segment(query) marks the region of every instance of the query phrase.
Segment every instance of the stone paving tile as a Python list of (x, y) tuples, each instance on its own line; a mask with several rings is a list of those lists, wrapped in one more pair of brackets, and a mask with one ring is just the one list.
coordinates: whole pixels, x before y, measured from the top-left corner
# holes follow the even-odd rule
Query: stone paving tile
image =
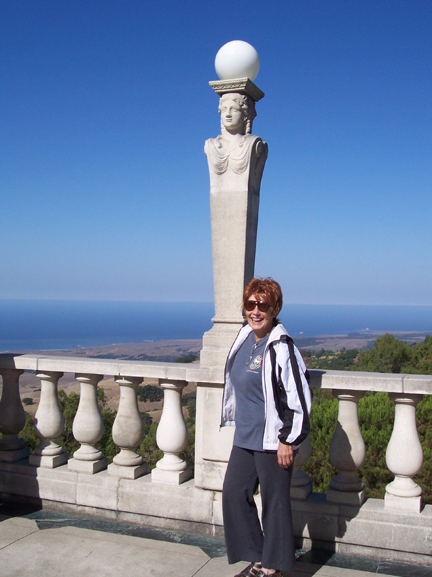
[[(158, 550), (172, 544), (176, 546), (184, 546), (194, 548), (208, 559), (199, 570), (196, 577), (231, 577), (245, 567), (244, 562), (230, 567), (226, 559), (226, 550), (224, 540), (216, 537), (137, 525), (124, 522), (116, 522), (91, 518), (68, 514), (64, 515), (46, 510), (40, 510), (30, 507), (14, 507), (0, 504), (0, 547), (3, 542), (8, 544), (16, 531), (24, 537), (34, 531), (61, 529), (73, 531), (83, 530), (83, 534), (94, 534), (88, 539), (112, 541), (107, 535), (111, 535), (115, 542), (117, 536), (130, 537), (151, 542), (151, 549)], [(432, 577), (432, 568), (414, 565), (348, 556), (322, 551), (310, 551), (298, 550), (298, 562), (294, 571), (286, 573), (287, 577), (305, 577), (309, 575), (316, 575), (320, 577), (356, 577), (379, 574), (400, 577)], [(13, 530), (10, 525), (7, 534), (3, 519), (13, 524)]]
[(193, 577), (210, 559), (197, 547), (133, 537), (72, 527), (37, 531), (12, 543), (0, 551), (1, 577), (22, 577), (29, 574), (42, 575), (46, 577), (81, 577), (88, 574), (94, 577), (117, 577), (121, 575), (138, 575), (145, 574), (154, 577), (165, 577), (173, 574), (179, 577)]
[(178, 543), (199, 547), (211, 558), (225, 556), (226, 552), (225, 541), (221, 538), (203, 535), (136, 525), (122, 522), (117, 522), (87, 518), (81, 518), (77, 516), (67, 515), (63, 515), (45, 510), (27, 512), (26, 518), (35, 520), (40, 530), (71, 526), (111, 533), (120, 534), (167, 542)]
[(193, 577), (232, 577), (236, 575), (246, 567), (248, 563), (241, 562), (233, 565), (229, 565), (226, 557), (220, 557), (209, 560)]
[(22, 539), (39, 530), (36, 523), (28, 519), (14, 518), (7, 518), (3, 519), (0, 519), (0, 550), (8, 546), (15, 541)]

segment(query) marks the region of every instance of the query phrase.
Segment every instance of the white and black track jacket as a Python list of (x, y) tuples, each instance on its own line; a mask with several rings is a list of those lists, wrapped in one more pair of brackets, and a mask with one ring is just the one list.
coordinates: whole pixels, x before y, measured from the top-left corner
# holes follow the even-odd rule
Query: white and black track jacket
[[(262, 374), (262, 382), (265, 405), (265, 424), (263, 442), (263, 450), (277, 450), (279, 442), (291, 445), (295, 448), (306, 438), (310, 430), (309, 416), (311, 407), (311, 398), (307, 370), (300, 353), (293, 343), (284, 326), (280, 322), (271, 330), (264, 354)], [(228, 356), (225, 371), (225, 385), (223, 397), (221, 426), (235, 426), (235, 396), (234, 389), (231, 379), (231, 369), (235, 355), (253, 329), (247, 324), (240, 331), (234, 343)], [(296, 379), (296, 368), (292, 366), (290, 359), (290, 348), (295, 354), (299, 371)]]

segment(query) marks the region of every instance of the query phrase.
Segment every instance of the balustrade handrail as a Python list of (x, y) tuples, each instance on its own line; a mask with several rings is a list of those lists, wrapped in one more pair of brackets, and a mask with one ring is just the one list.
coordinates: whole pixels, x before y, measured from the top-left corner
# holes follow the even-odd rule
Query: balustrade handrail
[[(42, 441), (28, 461), (32, 466), (54, 468), (67, 463), (68, 471), (94, 474), (107, 468), (107, 458), (95, 447), (103, 434), (103, 423), (97, 401), (97, 385), (104, 375), (112, 375), (120, 388), (119, 408), (113, 428), (113, 441), (121, 450), (107, 470), (110, 474), (131, 479), (144, 475), (148, 466), (136, 452), (142, 440), (143, 434), (137, 399), (137, 386), (145, 378), (157, 379), (164, 392), (163, 412), (158, 431), (157, 443), (164, 455), (152, 472), (154, 482), (179, 484), (190, 478), (191, 472), (180, 455), (186, 445), (188, 434), (181, 407), (182, 389), (191, 381), (204, 390), (221, 389), (223, 385), (223, 369), (202, 368), (198, 363), (187, 364), (163, 362), (113, 359), (85, 358), (44, 354), (0, 354), (0, 373), (3, 377), (3, 392), (0, 403), (0, 430), (3, 434), (0, 444), (0, 461), (13, 462), (26, 458), (29, 452), (17, 435), (25, 425), (25, 416), (19, 393), (19, 377), (26, 370), (34, 371), (41, 382), (41, 397), (35, 419), (35, 431)], [(432, 375), (391, 374), (345, 371), (311, 370), (311, 387), (330, 389), (338, 400), (339, 409), (337, 425), (330, 446), (330, 462), (339, 472), (332, 480), (326, 497), (328, 502), (361, 506), (365, 497), (365, 486), (356, 473), (365, 460), (365, 447), (358, 420), (358, 401), (367, 392), (388, 392), (395, 405), (395, 419), (393, 431), (386, 453), (387, 465), (396, 478), (386, 488), (386, 506), (421, 512), (421, 489), (413, 479), (422, 467), (423, 454), (417, 431), (415, 412), (417, 403), (424, 394), (432, 395)], [(72, 373), (80, 384), (80, 402), (73, 426), (73, 433), (80, 446), (71, 459), (56, 442), (64, 424), (57, 396), (58, 379), (65, 373)], [(294, 466), (292, 489), (295, 499), (306, 499), (311, 490), (310, 479), (300, 470), (310, 457), (310, 442), (302, 444)], [(216, 434), (218, 427), (206, 428), (208, 436)], [(211, 411), (201, 415), (201, 419), (212, 418)], [(201, 403), (201, 412), (207, 410)]]
[[(122, 360), (118, 359), (80, 358), (57, 355), (29, 354), (0, 354), (0, 369), (13, 369), (39, 371), (96, 374), (130, 377), (143, 377), (159, 379), (169, 379), (218, 385), (223, 385), (223, 371), (219, 369), (201, 368), (198, 363), (185, 364), (172, 362)], [(425, 394), (432, 395), (432, 375), (378, 373), (349, 371), (320, 370), (314, 369), (309, 371), (311, 378), (310, 387), (337, 390), (344, 390), (417, 394)]]

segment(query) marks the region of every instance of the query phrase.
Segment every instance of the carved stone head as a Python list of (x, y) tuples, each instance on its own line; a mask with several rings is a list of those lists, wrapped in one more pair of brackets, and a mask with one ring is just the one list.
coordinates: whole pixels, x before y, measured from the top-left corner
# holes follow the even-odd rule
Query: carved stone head
[(220, 97), (218, 110), (221, 117), (221, 126), (222, 134), (226, 133), (235, 134), (251, 134), (252, 130), (252, 124), (253, 120), (256, 116), (255, 104), (253, 100), (246, 95), (235, 93), (226, 93)]

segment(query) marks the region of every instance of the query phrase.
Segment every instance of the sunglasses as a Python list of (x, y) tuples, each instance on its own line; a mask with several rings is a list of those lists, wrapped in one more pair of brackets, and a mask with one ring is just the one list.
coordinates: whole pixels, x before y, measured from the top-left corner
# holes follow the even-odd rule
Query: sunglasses
[(253, 311), (257, 305), (259, 311), (264, 313), (268, 311), (271, 307), (268, 303), (261, 301), (247, 300), (244, 304), (244, 309), (249, 312)]

